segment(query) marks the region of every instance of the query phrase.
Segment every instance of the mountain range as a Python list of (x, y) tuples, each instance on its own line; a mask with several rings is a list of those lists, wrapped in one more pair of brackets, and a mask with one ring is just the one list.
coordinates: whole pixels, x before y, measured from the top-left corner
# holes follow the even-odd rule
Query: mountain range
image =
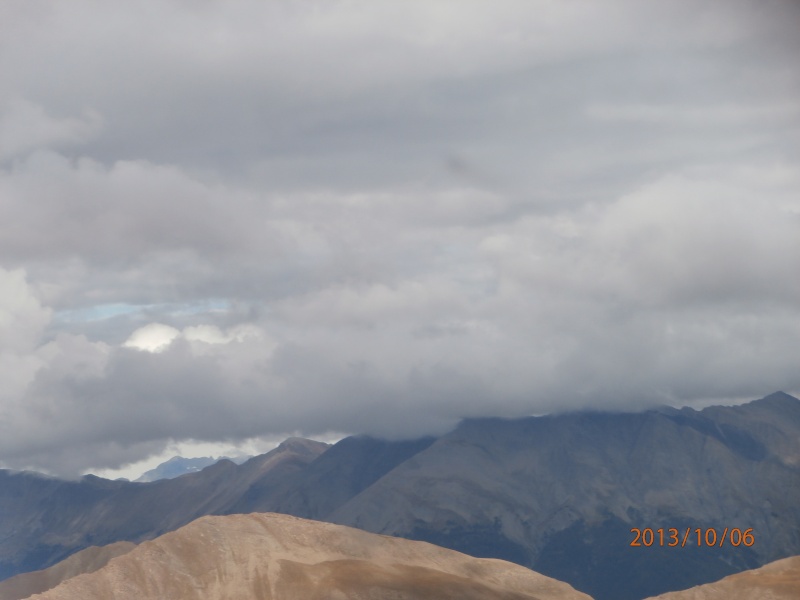
[[(431, 543), (476, 556), (505, 559), (565, 582), (599, 600), (633, 600), (708, 583), (800, 552), (800, 400), (781, 392), (743, 405), (696, 410), (664, 408), (635, 413), (581, 412), (520, 419), (470, 419), (442, 437), (393, 442), (356, 435), (332, 445), (296, 438), (239, 466), (225, 459), (196, 473), (150, 483), (111, 481), (89, 476), (77, 481), (63, 481), (30, 473), (0, 472), (0, 578), (47, 567), (84, 548), (123, 540), (139, 543), (172, 531), (202, 516), (258, 512), (276, 512)], [(703, 544), (632, 546), (632, 528), (694, 530), (751, 529), (754, 543), (708, 547)]]

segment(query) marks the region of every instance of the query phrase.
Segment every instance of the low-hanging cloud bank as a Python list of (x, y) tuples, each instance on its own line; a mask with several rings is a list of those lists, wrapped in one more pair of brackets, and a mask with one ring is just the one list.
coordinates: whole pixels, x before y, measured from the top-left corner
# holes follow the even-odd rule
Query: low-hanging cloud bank
[(94, 3), (9, 2), (0, 9), (0, 329), (0, 464), (72, 475), (94, 468), (113, 468), (158, 452), (172, 440), (231, 441), (288, 433), (361, 432), (397, 438), (440, 432), (469, 416), (515, 416), (585, 407), (625, 408), (754, 398), (779, 389), (800, 391), (796, 352), (800, 339), (800, 143), (797, 8), (777, 1), (773, 14), (750, 2), (598, 3), (467, 2), (297, 3), (239, 1), (223, 5), (184, 2)]
[[(32, 466), (70, 473), (89, 467), (112, 467), (155, 451), (169, 439), (232, 440), (299, 430), (311, 435), (333, 430), (399, 437), (441, 432), (463, 417), (486, 415), (514, 416), (581, 407), (636, 408), (660, 403), (683, 404), (712, 399), (726, 401), (757, 396), (773, 389), (800, 389), (795, 350), (800, 332), (800, 215), (790, 196), (797, 183), (795, 173), (774, 168), (763, 171), (702, 171), (660, 179), (608, 205), (481, 226), (400, 226), (394, 216), (381, 221), (382, 211), (369, 204), (347, 210), (351, 197), (306, 201), (316, 211), (327, 212), (325, 245), (348, 238), (353, 221), (335, 218), (344, 211), (409, 238), (428, 260), (403, 273), (404, 244), (397, 240), (375, 245), (374, 265), (362, 278), (306, 284), (270, 301), (263, 312), (234, 326), (213, 322), (214, 313), (197, 314), (193, 325), (151, 323), (134, 329), (123, 343), (112, 344), (48, 328), (54, 311), (42, 306), (21, 271), (0, 271), (2, 298), (3, 435), (0, 450), (8, 466)], [(755, 201), (767, 180), (773, 198)], [(302, 216), (292, 227), (310, 226)]]

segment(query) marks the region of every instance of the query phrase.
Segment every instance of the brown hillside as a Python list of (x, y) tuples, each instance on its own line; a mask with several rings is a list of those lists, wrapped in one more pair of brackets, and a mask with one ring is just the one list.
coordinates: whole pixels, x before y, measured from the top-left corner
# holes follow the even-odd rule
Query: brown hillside
[(130, 552), (113, 560), (96, 572), (75, 577), (44, 593), (31, 597), (37, 600), (202, 600), (313, 600), (317, 599), (426, 600), (591, 600), (566, 584), (505, 561), (474, 558), (429, 544), (373, 534), (342, 526), (268, 513), (260, 514), (203, 517), (178, 530), (141, 544)]
[(94, 572), (106, 565), (111, 559), (131, 551), (136, 545), (130, 542), (119, 542), (105, 546), (99, 547), (93, 546), (80, 551), (61, 562), (47, 569), (21, 574), (0, 582), (0, 600), (22, 600), (32, 595), (52, 589), (64, 581), (81, 574)]
[(713, 583), (695, 587), (684, 591), (667, 593), (647, 600), (797, 600), (800, 596), (800, 556), (795, 556), (770, 563), (760, 568), (732, 575)]

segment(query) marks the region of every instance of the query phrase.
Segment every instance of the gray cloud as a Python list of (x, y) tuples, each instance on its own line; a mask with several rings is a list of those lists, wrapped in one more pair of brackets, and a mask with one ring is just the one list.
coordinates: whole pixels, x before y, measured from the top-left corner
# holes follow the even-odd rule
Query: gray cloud
[(186, 3), (8, 2), (0, 10), (0, 378), (0, 463), (72, 475), (90, 468), (112, 468), (159, 451), (172, 440), (231, 441), (288, 433), (365, 432), (394, 437), (443, 431), (464, 416), (513, 416), (589, 406), (614, 408), (743, 400), (779, 389), (800, 391), (795, 349), (800, 341), (800, 156), (800, 73), (796, 70), (798, 10), (792, 2), (686, 2), (540, 3), (521, 2), (265, 3), (241, 0), (228, 3)]

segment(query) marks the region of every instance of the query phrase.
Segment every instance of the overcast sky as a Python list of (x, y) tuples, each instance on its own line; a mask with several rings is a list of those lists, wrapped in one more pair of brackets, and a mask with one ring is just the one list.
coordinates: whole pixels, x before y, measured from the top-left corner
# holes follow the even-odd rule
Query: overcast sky
[(402, 1), (3, 0), (0, 14), (0, 464), (71, 476), (91, 470), (120, 468), (188, 440), (237, 446), (294, 433), (310, 437), (361, 432), (397, 438), (445, 431), (463, 417), (528, 415), (560, 410), (733, 403), (800, 388), (800, 3), (785, 1), (406, 0)]

